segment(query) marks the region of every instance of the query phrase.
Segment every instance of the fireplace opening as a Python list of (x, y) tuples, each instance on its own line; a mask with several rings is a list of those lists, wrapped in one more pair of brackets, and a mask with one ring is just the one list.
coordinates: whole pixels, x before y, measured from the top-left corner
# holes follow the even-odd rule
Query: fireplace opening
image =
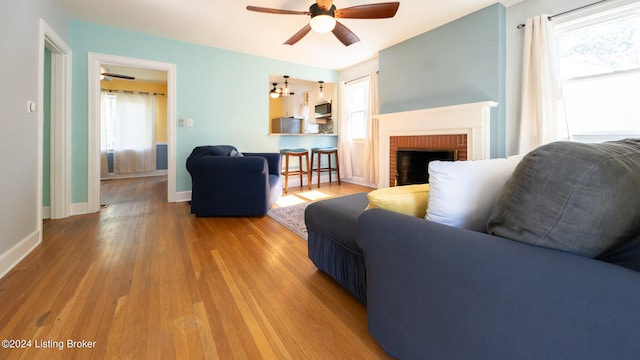
[(457, 160), (457, 150), (421, 149), (398, 149), (396, 153), (397, 168), (396, 171), (396, 186), (428, 183), (428, 166), (430, 162), (435, 160), (448, 161), (453, 161)]

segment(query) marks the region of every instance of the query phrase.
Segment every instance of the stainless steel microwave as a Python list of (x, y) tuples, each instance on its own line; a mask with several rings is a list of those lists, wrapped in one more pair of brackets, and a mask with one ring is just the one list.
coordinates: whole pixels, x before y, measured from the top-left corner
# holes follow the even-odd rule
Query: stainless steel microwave
[(315, 118), (326, 118), (331, 117), (332, 111), (332, 106), (331, 102), (326, 101), (328, 102), (324, 102), (316, 103), (314, 112), (315, 114)]

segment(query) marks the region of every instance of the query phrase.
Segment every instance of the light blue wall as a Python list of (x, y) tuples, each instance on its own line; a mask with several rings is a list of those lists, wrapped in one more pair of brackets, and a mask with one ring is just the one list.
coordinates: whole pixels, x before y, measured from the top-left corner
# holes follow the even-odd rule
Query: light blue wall
[(379, 78), (381, 113), (390, 113), (434, 107), (491, 100), (499, 103), (498, 107), (492, 110), (491, 119), (491, 157), (505, 156), (505, 63), (506, 59), (505, 38), (505, 7), (498, 3), (384, 50), (379, 55)]
[(88, 104), (87, 89), (88, 79), (87, 70), (88, 52), (93, 52), (176, 64), (177, 84), (176, 118), (193, 118), (194, 127), (177, 127), (176, 172), (176, 192), (191, 190), (191, 179), (185, 167), (186, 159), (195, 146), (211, 144), (233, 144), (243, 151), (277, 151), (283, 147), (336, 146), (336, 137), (307, 136), (303, 137), (268, 136), (269, 74), (286, 74), (295, 78), (336, 82), (339, 76), (335, 71), (316, 68), (162, 38), (139, 33), (74, 21), (71, 26), (71, 44), (74, 53), (73, 68), (72, 131), (72, 203), (82, 203), (87, 201), (87, 121)]

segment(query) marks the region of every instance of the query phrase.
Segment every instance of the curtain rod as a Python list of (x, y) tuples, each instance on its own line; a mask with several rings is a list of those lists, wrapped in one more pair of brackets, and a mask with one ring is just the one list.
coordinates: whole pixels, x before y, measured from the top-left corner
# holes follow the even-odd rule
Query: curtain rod
[[(345, 83), (343, 84), (346, 84), (363, 79), (369, 77), (369, 75), (368, 74), (357, 78), (348, 80), (343, 82)], [(378, 71), (374, 72), (377, 74), (380, 72)]]
[(109, 92), (116, 92), (131, 93), (148, 94), (164, 96), (166, 95), (163, 93), (148, 92), (140, 91), (123, 90), (119, 90), (107, 89), (102, 88), (99, 90)]
[[(576, 8), (566, 11), (556, 14), (549, 16), (548, 15), (548, 20), (551, 20), (556, 17), (559, 16), (563, 15), (576, 11), (593, 6), (600, 3), (606, 2), (608, 0), (602, 0)], [(518, 26), (517, 24), (517, 29), (521, 29), (525, 27), (525, 24), (519, 24)]]

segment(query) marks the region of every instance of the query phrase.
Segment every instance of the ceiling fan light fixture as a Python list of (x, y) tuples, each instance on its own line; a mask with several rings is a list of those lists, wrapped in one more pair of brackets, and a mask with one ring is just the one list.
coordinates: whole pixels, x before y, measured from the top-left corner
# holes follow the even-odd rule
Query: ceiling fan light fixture
[(311, 14), (311, 19), (309, 24), (311, 28), (315, 31), (319, 33), (327, 33), (331, 31), (335, 28), (336, 24), (335, 15), (336, 7), (332, 4), (328, 10), (325, 10), (319, 7), (317, 3), (310, 6), (309, 11)]
[(329, 15), (317, 15), (312, 17), (310, 21), (310, 25), (312, 29), (316, 32), (321, 33), (326, 33), (330, 32), (335, 28), (336, 24), (335, 18)]

